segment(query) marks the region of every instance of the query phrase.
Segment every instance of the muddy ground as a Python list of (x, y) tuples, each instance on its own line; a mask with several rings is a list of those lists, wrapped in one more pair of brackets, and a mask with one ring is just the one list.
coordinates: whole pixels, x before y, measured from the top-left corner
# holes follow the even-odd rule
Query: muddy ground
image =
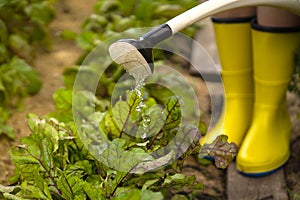
[[(80, 29), (80, 25), (83, 19), (92, 13), (92, 7), (97, 0), (77, 0), (58, 0), (56, 4), (57, 15), (50, 27), (53, 44), (52, 52), (47, 52), (40, 50), (37, 54), (34, 65), (38, 71), (43, 82), (43, 88), (37, 95), (28, 98), (24, 100), (24, 110), (20, 112), (14, 111), (9, 122), (15, 129), (17, 133), (17, 140), (11, 141), (4, 137), (0, 137), (0, 147), (1, 151), (0, 158), (0, 184), (9, 184), (8, 180), (13, 172), (13, 166), (10, 160), (8, 151), (11, 145), (17, 144), (20, 138), (29, 134), (27, 126), (26, 117), (27, 113), (35, 113), (41, 116), (49, 112), (54, 110), (54, 106), (52, 96), (55, 90), (63, 86), (62, 79), (62, 73), (65, 67), (72, 66), (78, 57), (81, 55), (82, 51), (73, 41), (67, 41), (60, 38), (59, 33), (65, 29), (69, 29), (78, 32)], [(188, 174), (192, 174), (196, 176), (197, 180), (205, 185), (205, 189), (199, 193), (199, 199), (226, 199), (226, 170), (221, 170), (217, 169), (212, 165), (205, 166), (198, 163), (191, 157), (187, 162), (185, 166), (184, 172)], [(300, 197), (300, 121), (298, 115), (300, 108), (300, 99), (290, 94), (288, 96), (289, 106), (293, 122), (293, 132), (291, 142), (292, 155), (289, 161), (285, 167), (286, 180), (288, 188), (290, 194)], [(200, 103), (204, 108), (202, 109), (209, 111), (209, 96), (202, 82), (198, 87), (201, 97), (199, 97)], [(197, 82), (201, 82), (200, 77), (189, 77)]]

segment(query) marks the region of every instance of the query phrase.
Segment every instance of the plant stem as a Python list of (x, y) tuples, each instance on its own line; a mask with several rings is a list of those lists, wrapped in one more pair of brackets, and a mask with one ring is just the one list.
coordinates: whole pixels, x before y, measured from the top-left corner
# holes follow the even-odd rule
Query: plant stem
[(117, 188), (121, 186), (123, 182), (128, 176), (136, 167), (138, 164), (135, 164), (121, 179), (117, 185), (114, 189), (112, 193), (111, 192), (112, 197), (115, 193), (117, 189)]
[(57, 183), (55, 182), (54, 177), (53, 178), (51, 174), (47, 169), (45, 165), (44, 165), (40, 159), (33, 155), (27, 150), (28, 154), (30, 155), (38, 161), (40, 166), (43, 168), (53, 184), (53, 185), (56, 189), (59, 195), (62, 196), (62, 193), (58, 187)]

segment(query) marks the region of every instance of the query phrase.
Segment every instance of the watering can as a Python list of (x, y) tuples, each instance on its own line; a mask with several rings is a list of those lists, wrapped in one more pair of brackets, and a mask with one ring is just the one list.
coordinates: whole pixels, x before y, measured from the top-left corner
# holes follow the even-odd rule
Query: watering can
[(161, 25), (153, 29), (137, 39), (122, 39), (112, 44), (109, 48), (109, 52), (112, 59), (118, 64), (119, 64), (130, 73), (135, 74), (141, 74), (146, 77), (152, 74), (154, 69), (153, 64), (153, 58), (152, 49), (155, 45), (168, 38), (197, 21), (224, 11), (236, 8), (251, 6), (272, 6), (286, 9), (296, 14), (300, 14), (300, 0), (210, 0), (196, 6), (173, 18)]

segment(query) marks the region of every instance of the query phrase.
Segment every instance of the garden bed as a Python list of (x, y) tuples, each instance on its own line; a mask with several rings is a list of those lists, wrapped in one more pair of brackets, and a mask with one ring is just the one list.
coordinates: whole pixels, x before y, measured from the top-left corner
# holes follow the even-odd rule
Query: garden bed
[[(17, 137), (15, 141), (11, 141), (2, 135), (0, 138), (0, 147), (1, 151), (0, 160), (0, 183), (5, 185), (9, 184), (8, 179), (12, 175), (14, 167), (9, 158), (9, 150), (12, 145), (18, 144), (20, 138), (29, 135), (29, 130), (27, 127), (26, 115), (29, 113), (34, 113), (40, 116), (54, 110), (54, 105), (52, 95), (57, 89), (63, 86), (62, 79), (62, 73), (65, 68), (73, 65), (76, 60), (83, 52), (80, 48), (76, 46), (75, 42), (64, 40), (59, 37), (59, 33), (64, 30), (68, 29), (79, 32), (82, 19), (88, 16), (92, 13), (92, 8), (97, 0), (90, 0), (83, 3), (80, 1), (63, 0), (57, 2), (56, 7), (57, 16), (50, 27), (53, 44), (52, 50), (49, 53), (42, 50), (38, 51), (34, 64), (41, 77), (43, 84), (41, 91), (35, 96), (24, 99), (24, 109), (20, 112), (14, 110), (9, 122), (15, 129), (17, 133)], [(226, 170), (221, 170), (212, 165), (201, 165), (192, 157), (185, 162), (183, 172), (188, 175), (195, 175), (197, 181), (203, 183), (205, 187), (197, 196), (200, 199), (222, 199), (226, 198)], [(300, 100), (293, 95), (288, 95), (288, 101), (293, 123), (293, 132), (291, 142), (291, 146), (292, 152), (291, 157), (284, 169), (289, 195), (300, 200), (300, 123), (298, 114), (300, 105)], [(209, 95), (202, 80), (198, 77), (194, 77), (190, 76), (188, 70), (181, 72), (198, 84), (200, 97), (199, 98), (200, 103), (205, 111), (209, 112)]]

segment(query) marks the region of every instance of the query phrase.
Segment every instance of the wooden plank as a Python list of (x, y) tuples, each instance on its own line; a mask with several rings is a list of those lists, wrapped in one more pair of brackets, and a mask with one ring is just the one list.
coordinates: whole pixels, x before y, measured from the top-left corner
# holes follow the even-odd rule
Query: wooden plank
[(288, 198), (287, 189), (284, 176), (283, 169), (279, 170), (275, 173), (268, 176), (262, 177), (250, 177), (244, 176), (239, 173), (238, 172), (235, 167), (235, 163), (231, 163), (227, 171), (227, 194), (228, 200), (238, 200), (236, 199), (243, 200), (287, 200)]

